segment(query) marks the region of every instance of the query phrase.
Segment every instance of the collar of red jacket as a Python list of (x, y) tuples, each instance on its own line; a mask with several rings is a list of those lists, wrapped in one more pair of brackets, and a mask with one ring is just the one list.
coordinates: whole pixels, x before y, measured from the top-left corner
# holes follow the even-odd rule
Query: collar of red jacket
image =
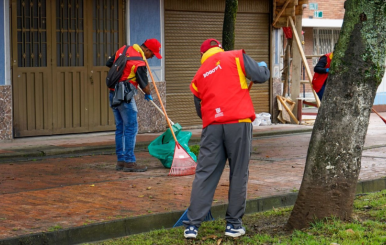
[(220, 52), (224, 52), (224, 50), (218, 47), (215, 47), (208, 49), (203, 55), (201, 59), (201, 64), (203, 64), (206, 60), (207, 59), (215, 54), (219, 53)]

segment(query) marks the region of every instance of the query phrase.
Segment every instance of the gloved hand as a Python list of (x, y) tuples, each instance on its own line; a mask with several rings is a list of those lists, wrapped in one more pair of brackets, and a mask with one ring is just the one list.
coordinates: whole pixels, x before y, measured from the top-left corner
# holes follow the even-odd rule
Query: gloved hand
[(154, 100), (153, 99), (151, 95), (149, 94), (145, 94), (145, 100), (150, 101)]
[(258, 65), (262, 67), (267, 67), (267, 65), (263, 60), (262, 62), (258, 62)]
[(326, 73), (329, 73), (329, 68), (326, 68)]

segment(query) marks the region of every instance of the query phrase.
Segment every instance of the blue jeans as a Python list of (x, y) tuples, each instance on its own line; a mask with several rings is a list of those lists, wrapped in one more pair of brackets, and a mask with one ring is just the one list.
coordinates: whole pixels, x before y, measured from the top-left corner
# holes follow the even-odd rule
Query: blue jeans
[(119, 106), (111, 107), (112, 101), (114, 95), (111, 91), (109, 96), (110, 102), (110, 106), (112, 109), (114, 114), (116, 129), (115, 135), (116, 149), (117, 160), (127, 162), (136, 162), (134, 151), (136, 140), (136, 136), (138, 131), (137, 114), (137, 107), (134, 98), (128, 103), (122, 102)]

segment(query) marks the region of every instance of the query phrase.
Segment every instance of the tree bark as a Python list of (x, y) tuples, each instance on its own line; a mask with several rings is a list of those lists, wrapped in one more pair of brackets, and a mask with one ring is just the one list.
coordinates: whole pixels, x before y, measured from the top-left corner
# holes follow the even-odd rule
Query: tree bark
[(234, 49), (235, 37), (235, 29), (236, 15), (238, 7), (238, 0), (226, 0), (225, 10), (224, 15), (223, 29), (222, 40), (223, 48), (225, 51), (232, 50)]
[(313, 221), (333, 216), (343, 220), (351, 217), (358, 178), (361, 167), (361, 158), (371, 111), (377, 88), (381, 81), (384, 73), (386, 38), (386, 0), (346, 0), (345, 5), (345, 15), (343, 25), (338, 42), (335, 48), (324, 96), (314, 126), (307, 155), (306, 164), (303, 179), (295, 205), (287, 224), (289, 229), (301, 229), (308, 226)]

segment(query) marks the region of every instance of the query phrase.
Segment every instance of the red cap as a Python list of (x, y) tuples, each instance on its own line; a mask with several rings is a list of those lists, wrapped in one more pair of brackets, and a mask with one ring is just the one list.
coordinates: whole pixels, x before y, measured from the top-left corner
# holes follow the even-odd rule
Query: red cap
[(208, 39), (204, 41), (201, 46), (200, 51), (200, 52), (204, 53), (211, 48), (215, 47), (219, 47), (222, 48), (222, 46), (220, 42), (218, 40), (214, 39)]
[(161, 45), (159, 41), (156, 39), (147, 39), (144, 43), (145, 46), (154, 53), (155, 56), (159, 59), (163, 58), (162, 57), (160, 54)]

